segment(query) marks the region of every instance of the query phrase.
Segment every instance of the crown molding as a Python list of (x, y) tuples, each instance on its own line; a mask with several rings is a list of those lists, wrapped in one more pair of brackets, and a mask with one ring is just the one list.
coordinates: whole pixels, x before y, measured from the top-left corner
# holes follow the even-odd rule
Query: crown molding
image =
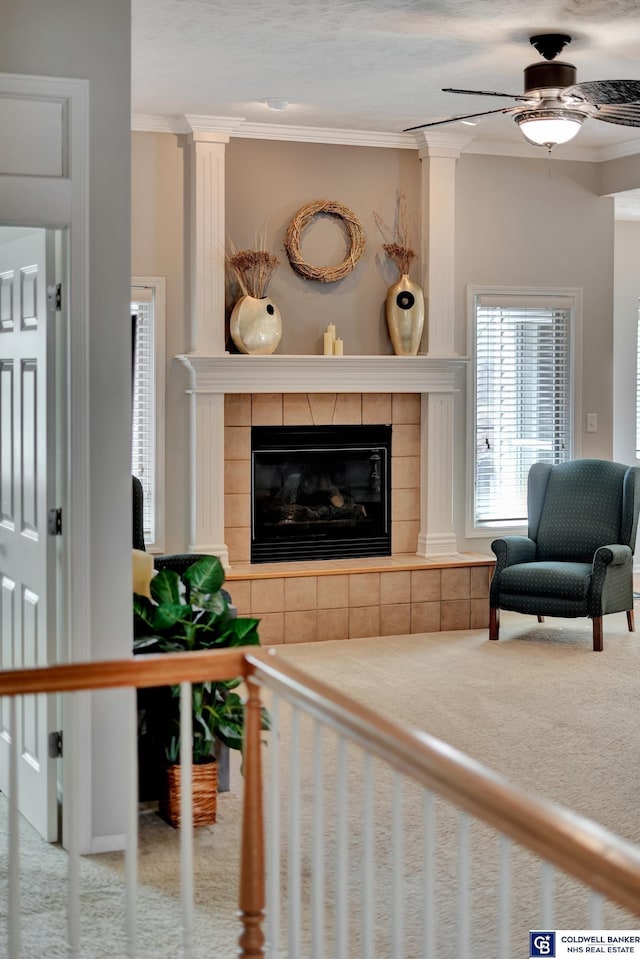
[(158, 115), (148, 114), (132, 114), (131, 121), (131, 130), (134, 132), (148, 132), (182, 134), (190, 132), (189, 128), (183, 116)]
[(234, 136), (246, 138), (271, 139), (290, 141), (393, 148), (416, 149), (414, 138), (402, 133), (392, 133), (377, 131), (350, 130), (346, 129), (246, 122), (234, 132)]
[[(413, 133), (396, 133), (248, 122), (240, 117), (214, 117), (188, 114), (176, 116), (165, 115), (133, 114), (131, 120), (131, 131), (199, 135), (225, 142), (231, 137), (388, 148), (418, 150), (433, 156), (456, 156), (470, 154), (538, 159), (549, 158), (544, 149), (531, 146), (525, 142), (506, 142), (494, 140), (471, 139), (458, 131), (417, 131)], [(552, 159), (588, 162), (599, 162), (640, 154), (640, 139), (601, 147), (581, 147), (573, 143), (566, 147), (559, 146), (553, 149)]]
[(187, 125), (188, 131), (196, 137), (202, 137), (228, 142), (229, 139), (244, 122), (244, 118), (240, 117), (220, 117), (188, 114), (184, 116), (184, 120)]
[(414, 137), (415, 144), (419, 150), (421, 157), (439, 157), (458, 158), (465, 148), (470, 142), (472, 135), (458, 130), (449, 131), (428, 129), (415, 132)]

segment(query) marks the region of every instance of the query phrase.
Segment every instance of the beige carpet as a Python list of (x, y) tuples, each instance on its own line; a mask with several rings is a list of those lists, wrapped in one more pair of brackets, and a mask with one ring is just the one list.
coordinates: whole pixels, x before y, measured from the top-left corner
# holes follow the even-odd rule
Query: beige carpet
[[(503, 614), (502, 640), (490, 644), (486, 630), (357, 640), (282, 647), (278, 654), (365, 703), (440, 737), (525, 787), (587, 815), (634, 842), (640, 841), (640, 801), (636, 725), (640, 661), (640, 635), (627, 633), (625, 615), (605, 618), (605, 652), (592, 653), (589, 622), (552, 620), (543, 625), (513, 614)], [(219, 823), (196, 831), (196, 957), (235, 956), (238, 929), (235, 917), (241, 777), (236, 763), (230, 792), (219, 796)], [(140, 818), (140, 956), (158, 959), (180, 956), (179, 853), (179, 834), (149, 812)], [(26, 825), (23, 829), (25, 920), (24, 957), (63, 957), (65, 853), (40, 843)], [(120, 855), (104, 855), (83, 860), (83, 956), (93, 959), (124, 957), (122, 866)], [(490, 830), (474, 825), (471, 838), (473, 900), (470, 924), (474, 959), (496, 957), (496, 838)], [(411, 786), (404, 789), (405, 875), (402, 892), (406, 908), (403, 957), (411, 959), (422, 957), (422, 796)], [(457, 959), (456, 880), (456, 816), (447, 804), (437, 802), (438, 959)], [(391, 893), (390, 776), (376, 763), (375, 813), (376, 959), (390, 958), (388, 907)], [(349, 959), (362, 956), (360, 934), (362, 761), (350, 746), (347, 752), (350, 837), (348, 919)], [(514, 853), (512, 871), (512, 957), (527, 956), (527, 930), (539, 927), (538, 865), (528, 854)], [(327, 957), (333, 955), (333, 907), (335, 896), (336, 819), (335, 815), (336, 745), (332, 733), (323, 736), (326, 761), (323, 793), (327, 823), (325, 848)], [(304, 720), (300, 768), (305, 805), (302, 848), (303, 924), (300, 958), (310, 956), (309, 856), (312, 803), (318, 791), (311, 778), (311, 723)], [(587, 898), (575, 883), (559, 878), (555, 928), (587, 928)], [(640, 929), (640, 920), (607, 908), (604, 927)], [(283, 769), (282, 829), (287, 830), (287, 774)], [(281, 737), (283, 756), (288, 754), (289, 723), (284, 709)], [(281, 870), (286, 887), (287, 861), (285, 848)], [(6, 862), (0, 863), (0, 878), (6, 886)]]

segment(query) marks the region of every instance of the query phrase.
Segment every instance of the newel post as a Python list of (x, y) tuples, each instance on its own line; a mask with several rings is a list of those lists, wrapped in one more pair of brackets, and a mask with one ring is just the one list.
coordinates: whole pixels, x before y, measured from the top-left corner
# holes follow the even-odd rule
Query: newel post
[(239, 915), (243, 928), (239, 938), (239, 956), (243, 959), (263, 959), (265, 938), (262, 926), (265, 906), (265, 867), (261, 753), (261, 708), (259, 686), (249, 677), (247, 681), (248, 696), (245, 708), (244, 747), (244, 787), (239, 891)]

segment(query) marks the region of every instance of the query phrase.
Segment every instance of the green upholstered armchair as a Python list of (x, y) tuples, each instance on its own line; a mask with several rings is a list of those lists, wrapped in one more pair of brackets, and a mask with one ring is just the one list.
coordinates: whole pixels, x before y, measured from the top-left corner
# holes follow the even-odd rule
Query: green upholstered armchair
[(634, 631), (633, 598), (633, 557), (640, 504), (640, 469), (605, 460), (583, 459), (556, 465), (537, 463), (531, 467), (528, 477), (528, 536), (506, 536), (491, 543), (497, 560), (490, 592), (490, 615), (489, 638), (497, 641), (499, 634), (499, 609), (536, 615), (541, 623), (544, 616), (591, 617), (593, 624), (593, 650), (603, 650), (602, 618), (604, 614), (626, 611), (629, 631)]

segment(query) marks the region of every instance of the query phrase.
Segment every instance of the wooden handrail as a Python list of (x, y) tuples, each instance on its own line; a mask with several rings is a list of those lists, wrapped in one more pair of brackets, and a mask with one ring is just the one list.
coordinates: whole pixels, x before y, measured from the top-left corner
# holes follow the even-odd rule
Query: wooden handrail
[[(390, 766), (447, 800), (631, 912), (640, 915), (640, 851), (605, 828), (577, 814), (531, 795), (447, 744), (357, 702), (282, 660), (273, 648), (257, 650), (249, 647), (241, 649), (139, 656), (131, 660), (106, 661), (0, 672), (0, 696), (133, 686), (149, 687), (240, 676), (253, 679), (323, 722)], [(255, 917), (262, 914), (264, 900), (248, 887), (244, 888), (247, 897), (240, 911), (251, 920), (250, 951), (240, 955), (259, 956), (263, 951), (255, 936)], [(247, 877), (257, 863), (259, 875), (263, 870), (260, 831), (258, 827), (258, 853), (247, 852)], [(255, 828), (260, 817), (254, 807), (246, 813)], [(255, 723), (257, 701), (250, 692), (251, 714)], [(259, 775), (259, 765), (251, 774)]]
[(228, 679), (246, 675), (249, 669), (246, 654), (253, 647), (201, 651), (143, 655), (121, 660), (107, 660), (0, 671), (0, 696), (4, 696), (127, 687), (150, 687), (176, 684), (187, 681), (192, 682)]

